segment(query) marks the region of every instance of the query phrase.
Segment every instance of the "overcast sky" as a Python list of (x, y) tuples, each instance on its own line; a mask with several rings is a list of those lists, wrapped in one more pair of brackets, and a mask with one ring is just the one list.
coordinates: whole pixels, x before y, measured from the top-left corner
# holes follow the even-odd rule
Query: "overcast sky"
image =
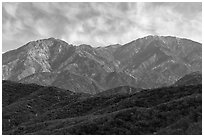
[(81, 44), (89, 44), (96, 47), (119, 43), (120, 44), (124, 44), (141, 37), (149, 35), (168, 35), (187, 38), (200, 42), (202, 42), (202, 3), (3, 3), (2, 18), (3, 22), (2, 27), (2, 36), (3, 52), (19, 47), (30, 41), (52, 37), (64, 40), (70, 44), (78, 45)]

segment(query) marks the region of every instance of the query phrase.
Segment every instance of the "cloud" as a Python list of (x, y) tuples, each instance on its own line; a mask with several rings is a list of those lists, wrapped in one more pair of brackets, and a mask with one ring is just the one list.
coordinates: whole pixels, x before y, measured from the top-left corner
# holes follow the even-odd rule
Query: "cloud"
[(96, 3), (79, 3), (81, 2), (73, 3), (61, 3), (63, 2), (55, 3), (5, 3), (4, 1), (2, 9), (2, 26), (3, 34), (2, 38), (3, 42), (3, 52), (19, 47), (30, 41), (40, 39), (51, 37), (55, 37), (67, 41), (68, 43), (77, 45), (82, 44), (89, 44), (96, 47), (101, 46), (105, 46), (117, 43), (124, 44), (141, 37), (148, 35), (171, 35), (190, 39), (201, 42), (202, 38), (202, 3), (161, 3), (157, 2), (153, 3)]

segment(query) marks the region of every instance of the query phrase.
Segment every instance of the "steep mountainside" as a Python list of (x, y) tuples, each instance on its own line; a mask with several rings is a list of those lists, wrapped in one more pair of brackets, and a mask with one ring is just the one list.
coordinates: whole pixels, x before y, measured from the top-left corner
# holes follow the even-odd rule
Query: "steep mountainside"
[(114, 53), (114, 58), (120, 61), (120, 68), (125, 72), (131, 75), (136, 78), (139, 83), (140, 87), (148, 88), (157, 87), (164, 85), (170, 85), (180, 78), (189, 73), (197, 71), (202, 71), (202, 47), (200, 43), (194, 42), (190, 40), (177, 38), (175, 37), (170, 37), (148, 36), (143, 38), (133, 41), (118, 48)]
[(43, 134), (49, 135), (54, 134), (81, 134), (90, 135), (113, 134), (120, 135), (124, 134), (128, 135), (151, 134), (202, 134), (202, 84), (172, 86), (163, 88), (151, 89), (147, 90), (137, 89), (128, 86), (120, 87), (99, 93), (95, 95), (80, 93), (76, 93), (54, 87), (46, 87), (33, 84), (24, 84), (7, 81), (3, 81), (3, 88), (2, 93), (3, 97), (2, 120), (2, 126), (3, 134), (17, 134), (19, 135), (32, 134), (36, 135)]
[[(106, 81), (112, 74), (114, 66), (113, 64), (102, 57), (97, 55), (95, 49), (88, 45), (81, 45), (78, 47), (68, 44), (63, 41), (52, 38), (30, 42), (24, 46), (16, 50), (8, 52), (3, 55), (3, 79), (7, 80), (18, 81), (24, 83), (36, 83), (42, 85), (51, 85), (71, 90), (77, 92), (82, 92), (93, 93), (93, 94), (106, 89), (107, 88), (112, 88), (112, 82), (114, 86), (118, 86), (122, 83), (114, 83), (110, 78), (110, 81)], [(120, 81), (120, 75), (118, 75), (117, 78), (120, 82), (123, 80), (124, 84), (130, 85), (124, 81), (122, 76), (121, 79)], [(132, 80), (132, 77), (127, 75), (126, 78)], [(105, 82), (109, 83), (110, 86), (108, 87)]]
[(101, 88), (96, 82), (91, 79), (87, 77), (72, 73), (71, 73), (68, 71), (63, 71), (58, 73), (56, 72), (43, 72), (31, 75), (19, 81), (21, 83), (35, 83), (41, 85), (47, 86), (51, 85), (57, 87), (65, 89), (68, 89), (75, 92), (79, 92), (95, 94), (99, 92), (104, 90), (102, 86)]
[(75, 92), (84, 92), (93, 94), (120, 86), (131, 86), (137, 88), (153, 88), (171, 85), (186, 74), (197, 71), (201, 72), (202, 60), (202, 48), (201, 44), (190, 40), (173, 37), (151, 36), (147, 36), (123, 45), (116, 44), (105, 47), (94, 48), (89, 45), (74, 46), (58, 39), (50, 38), (30, 42), (23, 46), (15, 50), (10, 51), (3, 54), (2, 68), (4, 80), (10, 80), (25, 83), (36, 83), (42, 85), (52, 85), (74, 91)]

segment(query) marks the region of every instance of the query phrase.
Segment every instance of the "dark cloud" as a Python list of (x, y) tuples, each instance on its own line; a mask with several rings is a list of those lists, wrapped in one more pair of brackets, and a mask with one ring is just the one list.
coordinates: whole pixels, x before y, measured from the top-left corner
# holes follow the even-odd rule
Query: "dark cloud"
[(61, 3), (63, 2), (55, 3), (24, 3), (5, 3), (4, 1), (2, 9), (2, 26), (3, 34), (2, 38), (3, 42), (3, 52), (16, 48), (23, 45), (29, 41), (43, 38), (54, 37), (62, 39), (72, 44), (81, 44), (85, 43), (94, 46), (104, 46), (116, 43), (124, 44), (137, 38), (152, 34), (153, 35), (172, 35), (180, 37), (184, 37), (201, 42), (202, 14), (202, 3), (158, 3), (160, 2), (152, 3), (127, 3), (123, 2), (113, 3), (86, 3)]
[(128, 11), (129, 10), (129, 6), (128, 3), (123, 2), (118, 4), (118, 8), (124, 12)]

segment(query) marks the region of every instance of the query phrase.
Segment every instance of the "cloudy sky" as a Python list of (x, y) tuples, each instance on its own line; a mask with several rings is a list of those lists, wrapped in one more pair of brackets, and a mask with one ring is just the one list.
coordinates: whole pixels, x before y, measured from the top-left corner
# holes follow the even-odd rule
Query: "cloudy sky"
[(83, 43), (85, 44), (89, 44), (96, 47), (101, 46), (105, 46), (118, 43), (123, 44), (144, 36), (151, 35), (169, 35), (187, 38), (200, 42), (202, 42), (202, 3), (3, 3), (2, 16), (2, 42), (3, 46), (2, 51), (4, 52), (21, 46), (32, 40), (42, 39), (52, 37), (64, 40), (70, 44), (78, 45)]

